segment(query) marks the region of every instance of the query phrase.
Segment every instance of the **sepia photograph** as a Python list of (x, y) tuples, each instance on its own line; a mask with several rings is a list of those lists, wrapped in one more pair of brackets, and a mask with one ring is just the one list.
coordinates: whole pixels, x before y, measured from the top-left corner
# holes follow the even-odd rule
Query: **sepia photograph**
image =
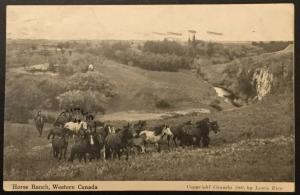
[(132, 190), (263, 191), (294, 191), (295, 172), (294, 59), (294, 4), (219, 4), (125, 5), (7, 5), (6, 10), (6, 33), (3, 185), (5, 191)]

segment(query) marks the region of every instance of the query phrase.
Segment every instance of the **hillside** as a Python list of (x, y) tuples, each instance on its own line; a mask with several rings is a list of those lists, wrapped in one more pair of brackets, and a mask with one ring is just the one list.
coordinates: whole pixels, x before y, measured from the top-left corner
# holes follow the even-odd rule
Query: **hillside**
[[(168, 111), (195, 108), (208, 108), (211, 101), (217, 98), (217, 94), (210, 84), (204, 81), (191, 71), (168, 72), (156, 71), (150, 71), (125, 65), (110, 60), (106, 60), (101, 63), (95, 64), (95, 73), (100, 73), (99, 77), (105, 80), (96, 82), (111, 84), (115, 87), (112, 88), (114, 96), (107, 101), (101, 104), (107, 113), (133, 110), (157, 112), (158, 111)], [(36, 97), (35, 98), (31, 109), (24, 109), (24, 112), (29, 112), (35, 109), (52, 110), (58, 112), (59, 109), (57, 99), (61, 94), (65, 94), (75, 101), (75, 97), (71, 98), (72, 93), (67, 93), (71, 85), (72, 90), (79, 89), (86, 82), (90, 82), (91, 87), (93, 87), (92, 78), (90, 73), (78, 73), (73, 76), (68, 76), (46, 73), (30, 73), (25, 71), (21, 68), (8, 68), (7, 72), (6, 89), (7, 93), (6, 100), (17, 97), (9, 97), (15, 94), (21, 86), (31, 86), (25, 90), (32, 90), (32, 93), (28, 93), (28, 98)], [(22, 101), (27, 101), (26, 96), (22, 96)], [(13, 104), (11, 108), (12, 113), (16, 104)], [(37, 94), (34, 96), (30, 95), (33, 93)], [(88, 95), (88, 91), (84, 94)]]
[(290, 45), (287, 48), (279, 52), (267, 53), (256, 56), (237, 59), (229, 63), (201, 67), (200, 73), (204, 79), (216, 86), (224, 88), (233, 93), (236, 99), (240, 99), (244, 102), (248, 103), (256, 99), (260, 100), (266, 95), (271, 93), (273, 94), (280, 93), (288, 89), (292, 90), (293, 84), (293, 52)]
[(198, 79), (196, 75), (189, 71), (181, 72), (171, 72), (149, 71), (134, 67), (127, 66), (108, 60), (95, 66), (96, 71), (103, 73), (116, 87), (117, 94), (107, 106), (107, 111), (138, 110), (149, 110), (154, 111), (157, 109), (155, 104), (160, 101), (165, 101), (169, 104), (171, 109), (206, 107), (212, 99), (216, 97), (216, 94), (213, 88), (207, 83), (200, 79)]

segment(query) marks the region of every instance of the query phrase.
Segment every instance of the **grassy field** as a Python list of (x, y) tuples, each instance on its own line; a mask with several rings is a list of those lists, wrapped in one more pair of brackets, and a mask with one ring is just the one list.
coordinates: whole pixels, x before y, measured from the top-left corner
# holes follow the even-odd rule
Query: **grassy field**
[[(167, 119), (148, 121), (149, 126), (165, 123), (176, 125), (188, 120), (194, 121), (207, 116), (213, 120), (217, 120), (221, 129), (220, 134), (211, 134), (211, 148), (173, 148), (169, 152), (164, 142), (162, 153), (151, 152), (141, 155), (131, 155), (127, 162), (124, 158), (120, 160), (109, 160), (105, 162), (102, 160), (85, 163), (79, 163), (77, 160), (72, 164), (63, 160), (60, 162), (52, 158), (51, 145), (46, 137), (49, 126), (48, 124), (42, 138), (37, 137), (37, 131), (32, 123), (28, 124), (5, 123), (4, 154), (4, 180), (11, 180), (184, 180), (237, 181), (294, 181), (294, 142), (293, 107), (291, 94), (286, 94), (276, 97), (271, 96), (256, 104), (238, 109), (207, 114), (193, 115)], [(114, 121), (115, 125), (123, 125), (126, 121)]]

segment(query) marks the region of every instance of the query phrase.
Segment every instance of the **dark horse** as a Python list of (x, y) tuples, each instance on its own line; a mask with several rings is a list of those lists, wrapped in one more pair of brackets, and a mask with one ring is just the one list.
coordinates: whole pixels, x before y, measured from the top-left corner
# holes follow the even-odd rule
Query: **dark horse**
[(193, 145), (195, 142), (200, 148), (202, 142), (203, 147), (208, 147), (209, 145), (210, 140), (209, 135), (210, 130), (214, 131), (214, 133), (217, 133), (219, 131), (219, 127), (217, 121), (209, 122), (211, 121), (207, 118), (204, 119), (199, 121), (198, 121), (194, 124), (191, 125), (187, 128), (183, 129), (183, 143), (186, 145)]
[(36, 127), (39, 133), (40, 138), (42, 135), (44, 124), (45, 120), (44, 122), (44, 118), (42, 114), (41, 115), (41, 111), (39, 111), (34, 119)]
[[(94, 144), (95, 144), (95, 140), (92, 134), (86, 131), (80, 130), (79, 134), (80, 136), (79, 141), (74, 144), (71, 148), (71, 152), (70, 157), (68, 161), (74, 162), (73, 161), (76, 156), (77, 156), (79, 160), (80, 163), (82, 159), (83, 158), (86, 163), (86, 154), (94, 154), (94, 152), (91, 152), (91, 149)], [(91, 156), (90, 159), (91, 161)]]
[(179, 140), (181, 145), (183, 144), (184, 140), (183, 141), (184, 137), (184, 133), (183, 129), (187, 126), (193, 125), (192, 124), (190, 120), (185, 122), (184, 123), (177, 126), (175, 126), (171, 128), (170, 129), (173, 134), (173, 136), (169, 136), (169, 135), (167, 136), (168, 146), (171, 139), (172, 139), (175, 145), (176, 148), (177, 146), (176, 138), (177, 139)]
[(90, 147), (88, 151), (89, 155), (89, 159), (90, 161), (95, 158), (97, 159), (97, 160), (101, 158), (101, 152), (103, 156), (103, 160), (105, 160), (106, 156), (105, 155), (105, 139), (108, 133), (108, 131), (105, 131), (107, 130), (103, 128), (103, 130), (93, 131), (87, 130), (89, 131)]
[(112, 158), (113, 159), (116, 154), (120, 160), (120, 158), (122, 153), (122, 151), (126, 152), (126, 160), (128, 160), (129, 153), (129, 149), (128, 144), (130, 138), (131, 140), (132, 136), (132, 135), (130, 131), (130, 125), (128, 122), (128, 125), (124, 126), (121, 130), (115, 133), (108, 134), (106, 138), (105, 139), (105, 147), (107, 155), (108, 158)]
[(53, 154), (54, 158), (58, 158), (60, 161), (63, 155), (65, 160), (66, 159), (66, 155), (68, 144), (68, 136), (67, 134), (63, 134), (63, 135), (59, 137), (55, 137), (52, 141)]
[(133, 138), (129, 139), (129, 146), (133, 149), (137, 149), (137, 151), (141, 153), (145, 153), (146, 152), (145, 147), (146, 144), (145, 137), (139, 137), (139, 133), (144, 130), (145, 130), (146, 125), (147, 125), (146, 121), (142, 120), (143, 121), (139, 120), (137, 123), (133, 124), (132, 128), (130, 130)]
[(66, 134), (71, 135), (72, 135), (72, 132), (65, 128), (55, 127), (54, 127), (50, 129), (48, 134), (47, 139), (50, 139), (51, 135), (53, 140), (55, 137), (56, 136), (60, 136), (60, 137)]

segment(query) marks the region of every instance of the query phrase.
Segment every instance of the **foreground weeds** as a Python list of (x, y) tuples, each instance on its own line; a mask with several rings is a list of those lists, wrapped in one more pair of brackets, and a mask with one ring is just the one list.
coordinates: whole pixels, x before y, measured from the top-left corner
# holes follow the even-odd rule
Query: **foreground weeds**
[[(150, 152), (146, 154), (136, 155), (132, 155), (127, 162), (124, 157), (120, 160), (109, 160), (105, 161), (101, 160), (84, 163), (76, 161), (73, 164), (64, 160), (60, 161), (54, 160), (50, 154), (50, 148), (46, 147), (41, 149), (41, 151), (31, 155), (19, 153), (14, 149), (6, 147), (5, 152), (5, 170), (4, 174), (5, 180), (203, 180), (218, 181), (222, 180), (231, 181), (293, 181), (294, 159), (294, 137), (291, 136), (287, 137), (282, 136), (269, 139), (254, 139), (244, 140), (237, 143), (214, 147), (206, 148), (174, 148), (169, 151), (165, 150), (160, 153)], [(14, 156), (11, 152), (17, 155), (22, 162), (12, 164)]]

